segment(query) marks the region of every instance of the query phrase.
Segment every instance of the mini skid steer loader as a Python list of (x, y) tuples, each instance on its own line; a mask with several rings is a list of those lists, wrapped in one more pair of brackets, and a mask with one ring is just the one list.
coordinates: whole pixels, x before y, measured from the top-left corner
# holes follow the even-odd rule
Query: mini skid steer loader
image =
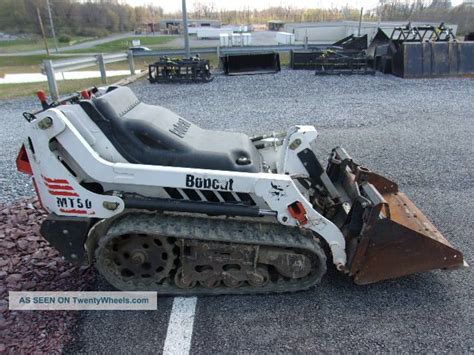
[(52, 104), (47, 103), (44, 93), (40, 97), (43, 107), (40, 112), (23, 114), (30, 124), (17, 160), (18, 170), (33, 175), (33, 182), (42, 205), (50, 214), (41, 227), (41, 234), (70, 261), (96, 264), (98, 271), (115, 287), (122, 290), (153, 290), (163, 294), (227, 294), (281, 292), (306, 289), (318, 283), (326, 271), (328, 257), (338, 270), (352, 276), (356, 284), (366, 284), (433, 269), (452, 269), (464, 266), (463, 255), (451, 245), (394, 182), (355, 163), (343, 148), (333, 148), (325, 168), (314, 152), (318, 134), (313, 126), (293, 126), (287, 132), (252, 137), (239, 133), (204, 130), (165, 108), (141, 103), (128, 87), (91, 89)]

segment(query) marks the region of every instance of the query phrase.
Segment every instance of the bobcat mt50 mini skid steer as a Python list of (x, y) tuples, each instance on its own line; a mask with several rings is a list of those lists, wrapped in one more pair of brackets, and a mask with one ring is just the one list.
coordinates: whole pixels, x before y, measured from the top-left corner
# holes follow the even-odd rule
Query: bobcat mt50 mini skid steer
[(49, 105), (42, 94), (43, 110), (34, 114), (25, 113), (29, 128), (17, 159), (18, 170), (31, 174), (40, 201), (50, 215), (41, 226), (41, 234), (69, 260), (86, 263), (95, 262), (97, 269), (112, 285), (121, 290), (154, 290), (162, 294), (216, 294), (282, 292), (306, 289), (318, 283), (326, 271), (328, 257), (338, 270), (351, 276), (357, 284), (366, 284), (432, 269), (453, 269), (464, 265), (463, 255), (451, 245), (394, 182), (355, 163), (343, 148), (333, 148), (325, 168), (314, 152), (318, 134), (313, 126), (294, 126), (284, 133), (264, 135), (250, 138), (246, 134), (204, 130), (165, 108), (141, 103), (128, 87), (111, 87), (86, 91)]

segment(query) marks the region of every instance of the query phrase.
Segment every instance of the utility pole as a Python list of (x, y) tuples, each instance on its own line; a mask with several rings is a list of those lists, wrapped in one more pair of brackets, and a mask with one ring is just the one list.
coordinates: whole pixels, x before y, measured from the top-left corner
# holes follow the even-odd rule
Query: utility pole
[(184, 41), (186, 57), (190, 57), (189, 39), (188, 28), (187, 15), (186, 4), (186, 0), (182, 0), (182, 11), (183, 17), (184, 37)]
[(363, 14), (363, 7), (361, 7), (359, 20), (358, 33), (358, 37), (360, 37), (361, 33), (361, 25)]
[(56, 52), (59, 52), (58, 47), (58, 43), (56, 37), (53, 20), (52, 18), (52, 14), (49, 0), (46, 0), (48, 10), (49, 18), (51, 29), (52, 34), (55, 46)]
[(48, 57), (50, 54), (48, 46), (47, 39), (45, 33), (43, 24), (39, 8), (37, 6), (36, 10), (37, 10), (38, 23), (39, 21), (40, 28), (44, 42), (45, 47)]
[(152, 21), (151, 28), (152, 34), (154, 37), (155, 33), (155, 8), (153, 7), (151, 7)]

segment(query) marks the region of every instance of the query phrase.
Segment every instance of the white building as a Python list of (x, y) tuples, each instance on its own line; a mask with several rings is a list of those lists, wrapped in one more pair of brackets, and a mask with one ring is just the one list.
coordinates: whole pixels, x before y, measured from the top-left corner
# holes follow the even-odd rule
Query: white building
[[(338, 22), (323, 22), (301, 23), (289, 23), (285, 24), (285, 32), (294, 33), (296, 41), (303, 42), (307, 36), (309, 42), (327, 44), (333, 43), (352, 34), (357, 35), (359, 27), (359, 21), (340, 21)], [(390, 38), (393, 28), (406, 25), (408, 21), (403, 22), (361, 22), (360, 35), (364, 35), (367, 34), (369, 43), (375, 35), (379, 26)], [(440, 23), (412, 22), (411, 26), (424, 25), (429, 25), (438, 26)], [(446, 24), (446, 26), (452, 28), (455, 35), (457, 30), (457, 25)], [(473, 2), (474, 0), (467, 0)]]

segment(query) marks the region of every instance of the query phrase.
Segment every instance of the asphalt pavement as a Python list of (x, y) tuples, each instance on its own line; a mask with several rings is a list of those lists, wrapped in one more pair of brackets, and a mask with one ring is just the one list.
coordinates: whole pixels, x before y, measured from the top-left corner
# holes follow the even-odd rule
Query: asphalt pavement
[[(135, 37), (158, 36), (163, 36), (158, 33), (155, 35), (147, 34), (149, 35), (138, 35), (133, 32), (126, 32), (111, 35), (109, 36), (75, 44), (64, 47), (59, 47), (57, 53), (54, 49), (50, 49), (51, 54), (66, 55), (78, 55), (69, 51), (91, 48), (98, 45), (124, 38)], [(251, 43), (253, 46), (268, 45), (277, 45), (278, 43), (275, 36), (276, 32), (272, 31), (258, 31), (254, 32), (251, 32)], [(194, 35), (189, 35), (189, 44), (191, 48), (212, 47), (217, 47), (220, 43), (219, 39), (199, 39)], [(184, 37), (181, 35), (174, 35), (172, 41), (153, 46), (155, 49), (184, 48)], [(38, 50), (18, 52), (0, 53), (0, 57), (5, 57), (28, 56), (33, 55), (46, 54), (46, 50), (42, 49), (36, 49)]]
[[(123, 33), (113, 34), (105, 37), (58, 48), (58, 52), (56, 52), (54, 48), (50, 49), (50, 54), (56, 54), (71, 55), (70, 51), (91, 48), (98, 45), (124, 38), (154, 36), (152, 35), (136, 34), (133, 32), (125, 32)], [(259, 31), (251, 33), (252, 37), (252, 45), (277, 45), (277, 43), (274, 31)], [(197, 39), (196, 35), (190, 35), (190, 45), (192, 48), (207, 47), (217, 47), (220, 43), (219, 39)], [(157, 32), (156, 36), (168, 36), (174, 38), (169, 42), (160, 45), (154, 46), (156, 49), (165, 48), (184, 48), (184, 37), (181, 35), (164, 35)], [(25, 56), (46, 54), (46, 50), (41, 49), (37, 50), (17, 52), (0, 53), (0, 57), (19, 56)]]
[[(474, 244), (472, 237), (474, 197), (473, 153), (474, 121), (474, 80), (457, 78), (406, 80), (384, 75), (339, 77), (315, 77), (312, 71), (284, 71), (274, 75), (227, 77), (218, 75), (212, 83), (185, 85), (181, 84), (151, 85), (144, 81), (133, 84), (132, 88), (144, 102), (166, 106), (205, 128), (245, 132), (251, 134), (283, 130), (294, 124), (314, 124), (320, 132), (318, 152), (325, 156), (333, 146), (342, 145), (356, 160), (374, 170), (395, 180), (454, 246), (460, 249), (469, 263), (473, 260)], [(466, 353), (474, 352), (473, 319), (473, 274), (471, 269), (452, 272), (434, 271), (366, 286), (355, 286), (348, 277), (337, 272), (331, 267), (319, 286), (308, 291), (279, 295), (198, 297), (191, 346), (191, 353), (358, 352), (433, 352)], [(159, 298), (158, 310), (154, 312), (82, 312), (75, 332), (76, 342), (69, 344), (68, 352), (160, 352), (163, 348), (173, 298)], [(15, 193), (26, 194), (31, 191), (17, 186), (10, 146), (19, 146), (22, 123), (18, 115), (24, 106), (31, 107), (31, 100), (23, 99), (0, 105), (2, 153), (0, 163), (9, 173), (0, 175), (0, 184), (5, 184), (8, 200), (15, 199)], [(100, 277), (96, 289), (109, 289)]]
[[(97, 39), (83, 42), (75, 44), (68, 46), (58, 48), (58, 52), (56, 52), (54, 48), (49, 49), (51, 54), (60, 53), (66, 53), (66, 55), (68, 51), (74, 50), (85, 49), (93, 47), (97, 45), (124, 38), (127, 38), (137, 36), (134, 32), (123, 32), (125, 33), (112, 34), (112, 35)], [(13, 56), (25, 56), (46, 54), (46, 50), (33, 50), (31, 51), (14, 52), (4, 53), (0, 52), (0, 56), (6, 56), (4, 57)]]

